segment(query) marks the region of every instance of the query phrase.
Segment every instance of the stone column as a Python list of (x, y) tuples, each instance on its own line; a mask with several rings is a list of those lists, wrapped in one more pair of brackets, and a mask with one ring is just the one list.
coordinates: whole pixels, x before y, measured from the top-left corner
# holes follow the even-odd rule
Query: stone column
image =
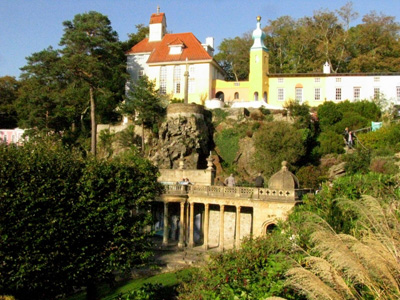
[(240, 218), (241, 208), (242, 207), (238, 206), (236, 208), (236, 237), (235, 241), (236, 243), (236, 248), (239, 249), (240, 245)]
[(224, 250), (224, 211), (225, 205), (220, 205), (220, 217), (219, 240), (219, 250), (222, 251)]
[(166, 201), (164, 204), (164, 224), (163, 235), (163, 239), (162, 246), (164, 247), (168, 246), (169, 229), (168, 218), (168, 204)]
[(184, 104), (188, 104), (188, 91), (189, 77), (188, 64), (188, 60), (186, 57), (186, 69), (184, 73)]
[(204, 232), (204, 242), (203, 246), (206, 251), (208, 249), (208, 245), (209, 229), (209, 203), (205, 204), (205, 209)]
[(189, 242), (188, 246), (191, 248), (195, 247), (194, 246), (194, 203), (190, 203), (190, 217), (189, 228), (190, 226), (189, 233)]
[(179, 237), (178, 248), (183, 248), (185, 244), (185, 237), (184, 239), (185, 231), (185, 225), (186, 221), (184, 217), (185, 215), (184, 211), (185, 209), (185, 202), (181, 202), (180, 205), (180, 223), (179, 221), (180, 226)]

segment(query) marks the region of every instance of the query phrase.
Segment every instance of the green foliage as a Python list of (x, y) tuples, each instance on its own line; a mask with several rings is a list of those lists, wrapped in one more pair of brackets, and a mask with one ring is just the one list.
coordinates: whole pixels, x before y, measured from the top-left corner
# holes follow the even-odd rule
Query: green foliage
[(335, 103), (330, 101), (328, 101), (323, 104), (319, 106), (317, 112), (321, 130), (325, 131), (329, 130), (330, 127), (342, 120), (343, 116), (343, 114)]
[(378, 173), (396, 175), (399, 171), (399, 167), (395, 164), (395, 160), (393, 156), (389, 157), (377, 157), (377, 156), (371, 159), (370, 167), (370, 171)]
[(332, 131), (327, 131), (321, 133), (318, 138), (319, 145), (317, 148), (317, 150), (320, 156), (321, 156), (332, 153), (338, 153), (336, 154), (344, 153), (344, 148), (345, 144), (344, 141), (343, 136)]
[(256, 166), (258, 170), (262, 171), (267, 178), (280, 169), (282, 161), (287, 161), (291, 164), (296, 164), (306, 152), (306, 147), (303, 139), (302, 132), (298, 130), (293, 126), (285, 122), (269, 122), (261, 126), (254, 135), (254, 144), (256, 152), (255, 153), (252, 162), (253, 166)]
[(0, 128), (8, 129), (12, 129), (17, 127), (17, 115), (15, 107), (15, 102), (18, 96), (18, 90), (21, 84), (13, 77), (9, 76), (0, 77)]
[(357, 137), (364, 146), (369, 149), (385, 149), (396, 152), (399, 150), (400, 142), (399, 144), (400, 138), (400, 124), (390, 124), (392, 125), (384, 126), (376, 131), (365, 133), (357, 134)]
[(326, 178), (324, 177), (320, 168), (315, 166), (309, 165), (311, 166), (304, 166), (300, 168), (299, 169), (296, 173), (296, 177), (298, 178), (301, 188), (311, 188), (317, 190), (321, 184)]
[(232, 81), (247, 80), (249, 73), (249, 50), (252, 44), (252, 38), (250, 34), (246, 33), (241, 37), (236, 37), (232, 39), (225, 39), (220, 43), (219, 47), (219, 52), (215, 56), (215, 58), (224, 70), (226, 73), (226, 80)]
[(228, 115), (229, 115), (228, 111), (224, 110), (220, 108), (218, 108), (213, 110), (212, 111), (213, 119), (213, 123), (215, 127), (219, 125), (221, 122), (225, 121)]
[(346, 173), (350, 175), (351, 174), (352, 175), (358, 173), (364, 174), (369, 172), (369, 169), (371, 161), (371, 153), (368, 151), (362, 150), (360, 150), (353, 153), (348, 154), (344, 155), (344, 161), (346, 162), (345, 169)]
[(232, 165), (239, 149), (239, 140), (240, 136), (238, 131), (232, 128), (228, 128), (230, 129), (225, 129), (215, 135), (215, 144), (217, 148), (218, 146), (219, 153), (221, 157), (228, 166)]
[(287, 299), (294, 299), (290, 294), (291, 291), (284, 286), (284, 273), (291, 265), (291, 261), (286, 259), (285, 251), (290, 250), (290, 243), (287, 237), (277, 232), (262, 238), (244, 241), (238, 251), (231, 251), (213, 256), (206, 267), (199, 269), (195, 269), (188, 277), (179, 290), (179, 299), (257, 299), (264, 299), (269, 296), (283, 296)]
[(155, 82), (149, 80), (147, 76), (142, 76), (131, 88), (131, 90), (128, 95), (128, 98), (123, 106), (123, 112), (136, 116), (138, 124), (142, 124), (148, 128), (153, 128), (153, 125), (161, 121), (165, 114), (165, 109), (162, 104), (160, 94), (159, 96), (158, 91), (155, 87)]
[(147, 213), (148, 202), (162, 190), (156, 180), (157, 169), (134, 153), (126, 153), (122, 156), (110, 161), (84, 159), (79, 151), (64, 149), (59, 142), (52, 140), (36, 140), (21, 147), (12, 147), (0, 146), (0, 158), (2, 162), (0, 169), (0, 234), (3, 241), (0, 245), (0, 251), (3, 262), (0, 266), (0, 293), (14, 294), (19, 299), (53, 299), (58, 295), (69, 294), (74, 287), (87, 286), (90, 292), (100, 282), (113, 280), (114, 270), (126, 271), (145, 260), (149, 254), (148, 248), (149, 244), (143, 228), (149, 223), (150, 217)]

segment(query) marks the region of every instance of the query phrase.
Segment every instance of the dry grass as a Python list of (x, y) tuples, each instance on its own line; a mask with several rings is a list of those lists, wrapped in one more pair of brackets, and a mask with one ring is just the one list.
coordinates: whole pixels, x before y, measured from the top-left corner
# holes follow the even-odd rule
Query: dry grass
[(310, 299), (362, 299), (366, 296), (375, 299), (400, 299), (400, 228), (399, 219), (395, 211), (398, 205), (391, 203), (386, 203), (365, 195), (361, 200), (353, 201), (345, 199), (338, 199), (337, 203), (343, 210), (352, 211), (358, 218), (354, 235), (338, 234), (324, 221), (320, 218), (315, 216), (310, 217), (308, 222), (303, 223), (307, 230), (312, 230), (310, 237), (312, 242), (311, 255), (307, 257), (302, 265), (291, 269), (286, 273), (287, 279), (287, 285), (293, 288)]

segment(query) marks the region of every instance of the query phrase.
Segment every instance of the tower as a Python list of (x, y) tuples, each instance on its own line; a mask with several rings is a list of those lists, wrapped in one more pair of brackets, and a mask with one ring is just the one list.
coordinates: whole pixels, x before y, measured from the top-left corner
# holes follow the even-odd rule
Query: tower
[(151, 15), (149, 27), (149, 42), (157, 41), (161, 41), (164, 36), (166, 33), (166, 26), (167, 28), (166, 22), (166, 18), (164, 13), (160, 13), (160, 9), (161, 8), (157, 7), (157, 13)]
[(262, 30), (260, 22), (262, 17), (258, 16), (257, 19), (257, 28), (253, 32), (252, 39), (253, 37), (254, 42), (250, 50), (250, 63), (249, 86), (249, 94), (248, 99), (251, 101), (259, 101), (264, 100), (266, 103), (268, 100), (268, 90), (269, 86), (268, 81), (268, 75), (269, 71), (268, 62), (269, 57), (268, 50), (264, 44), (265, 34)]

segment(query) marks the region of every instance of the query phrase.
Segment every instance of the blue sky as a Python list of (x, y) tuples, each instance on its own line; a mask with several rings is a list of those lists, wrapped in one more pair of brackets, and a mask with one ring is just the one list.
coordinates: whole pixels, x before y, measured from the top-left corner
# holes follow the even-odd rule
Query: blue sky
[[(9, 75), (19, 77), (21, 68), (26, 64), (26, 57), (50, 46), (57, 48), (63, 33), (62, 21), (72, 20), (75, 15), (93, 10), (108, 16), (111, 21), (113, 29), (118, 33), (120, 40), (125, 41), (128, 33), (136, 32), (135, 25), (140, 24), (148, 24), (151, 13), (155, 13), (158, 4), (162, 12), (166, 13), (168, 30), (173, 33), (186, 32), (193, 32), (201, 42), (205, 42), (205, 38), (209, 36), (214, 37), (216, 47), (225, 38), (232, 38), (254, 29), (257, 15), (262, 17), (262, 27), (269, 21), (284, 15), (288, 15), (296, 19), (306, 16), (311, 16), (315, 10), (326, 9), (333, 11), (346, 4), (347, 0), (326, 1), (304, 0), (282, 0), (278, 1), (262, 0), (153, 0), (0, 0), (0, 76)], [(396, 17), (396, 21), (400, 22), (400, 0), (354, 0), (353, 7), (360, 15), (353, 25), (360, 22), (362, 16), (372, 11)]]

